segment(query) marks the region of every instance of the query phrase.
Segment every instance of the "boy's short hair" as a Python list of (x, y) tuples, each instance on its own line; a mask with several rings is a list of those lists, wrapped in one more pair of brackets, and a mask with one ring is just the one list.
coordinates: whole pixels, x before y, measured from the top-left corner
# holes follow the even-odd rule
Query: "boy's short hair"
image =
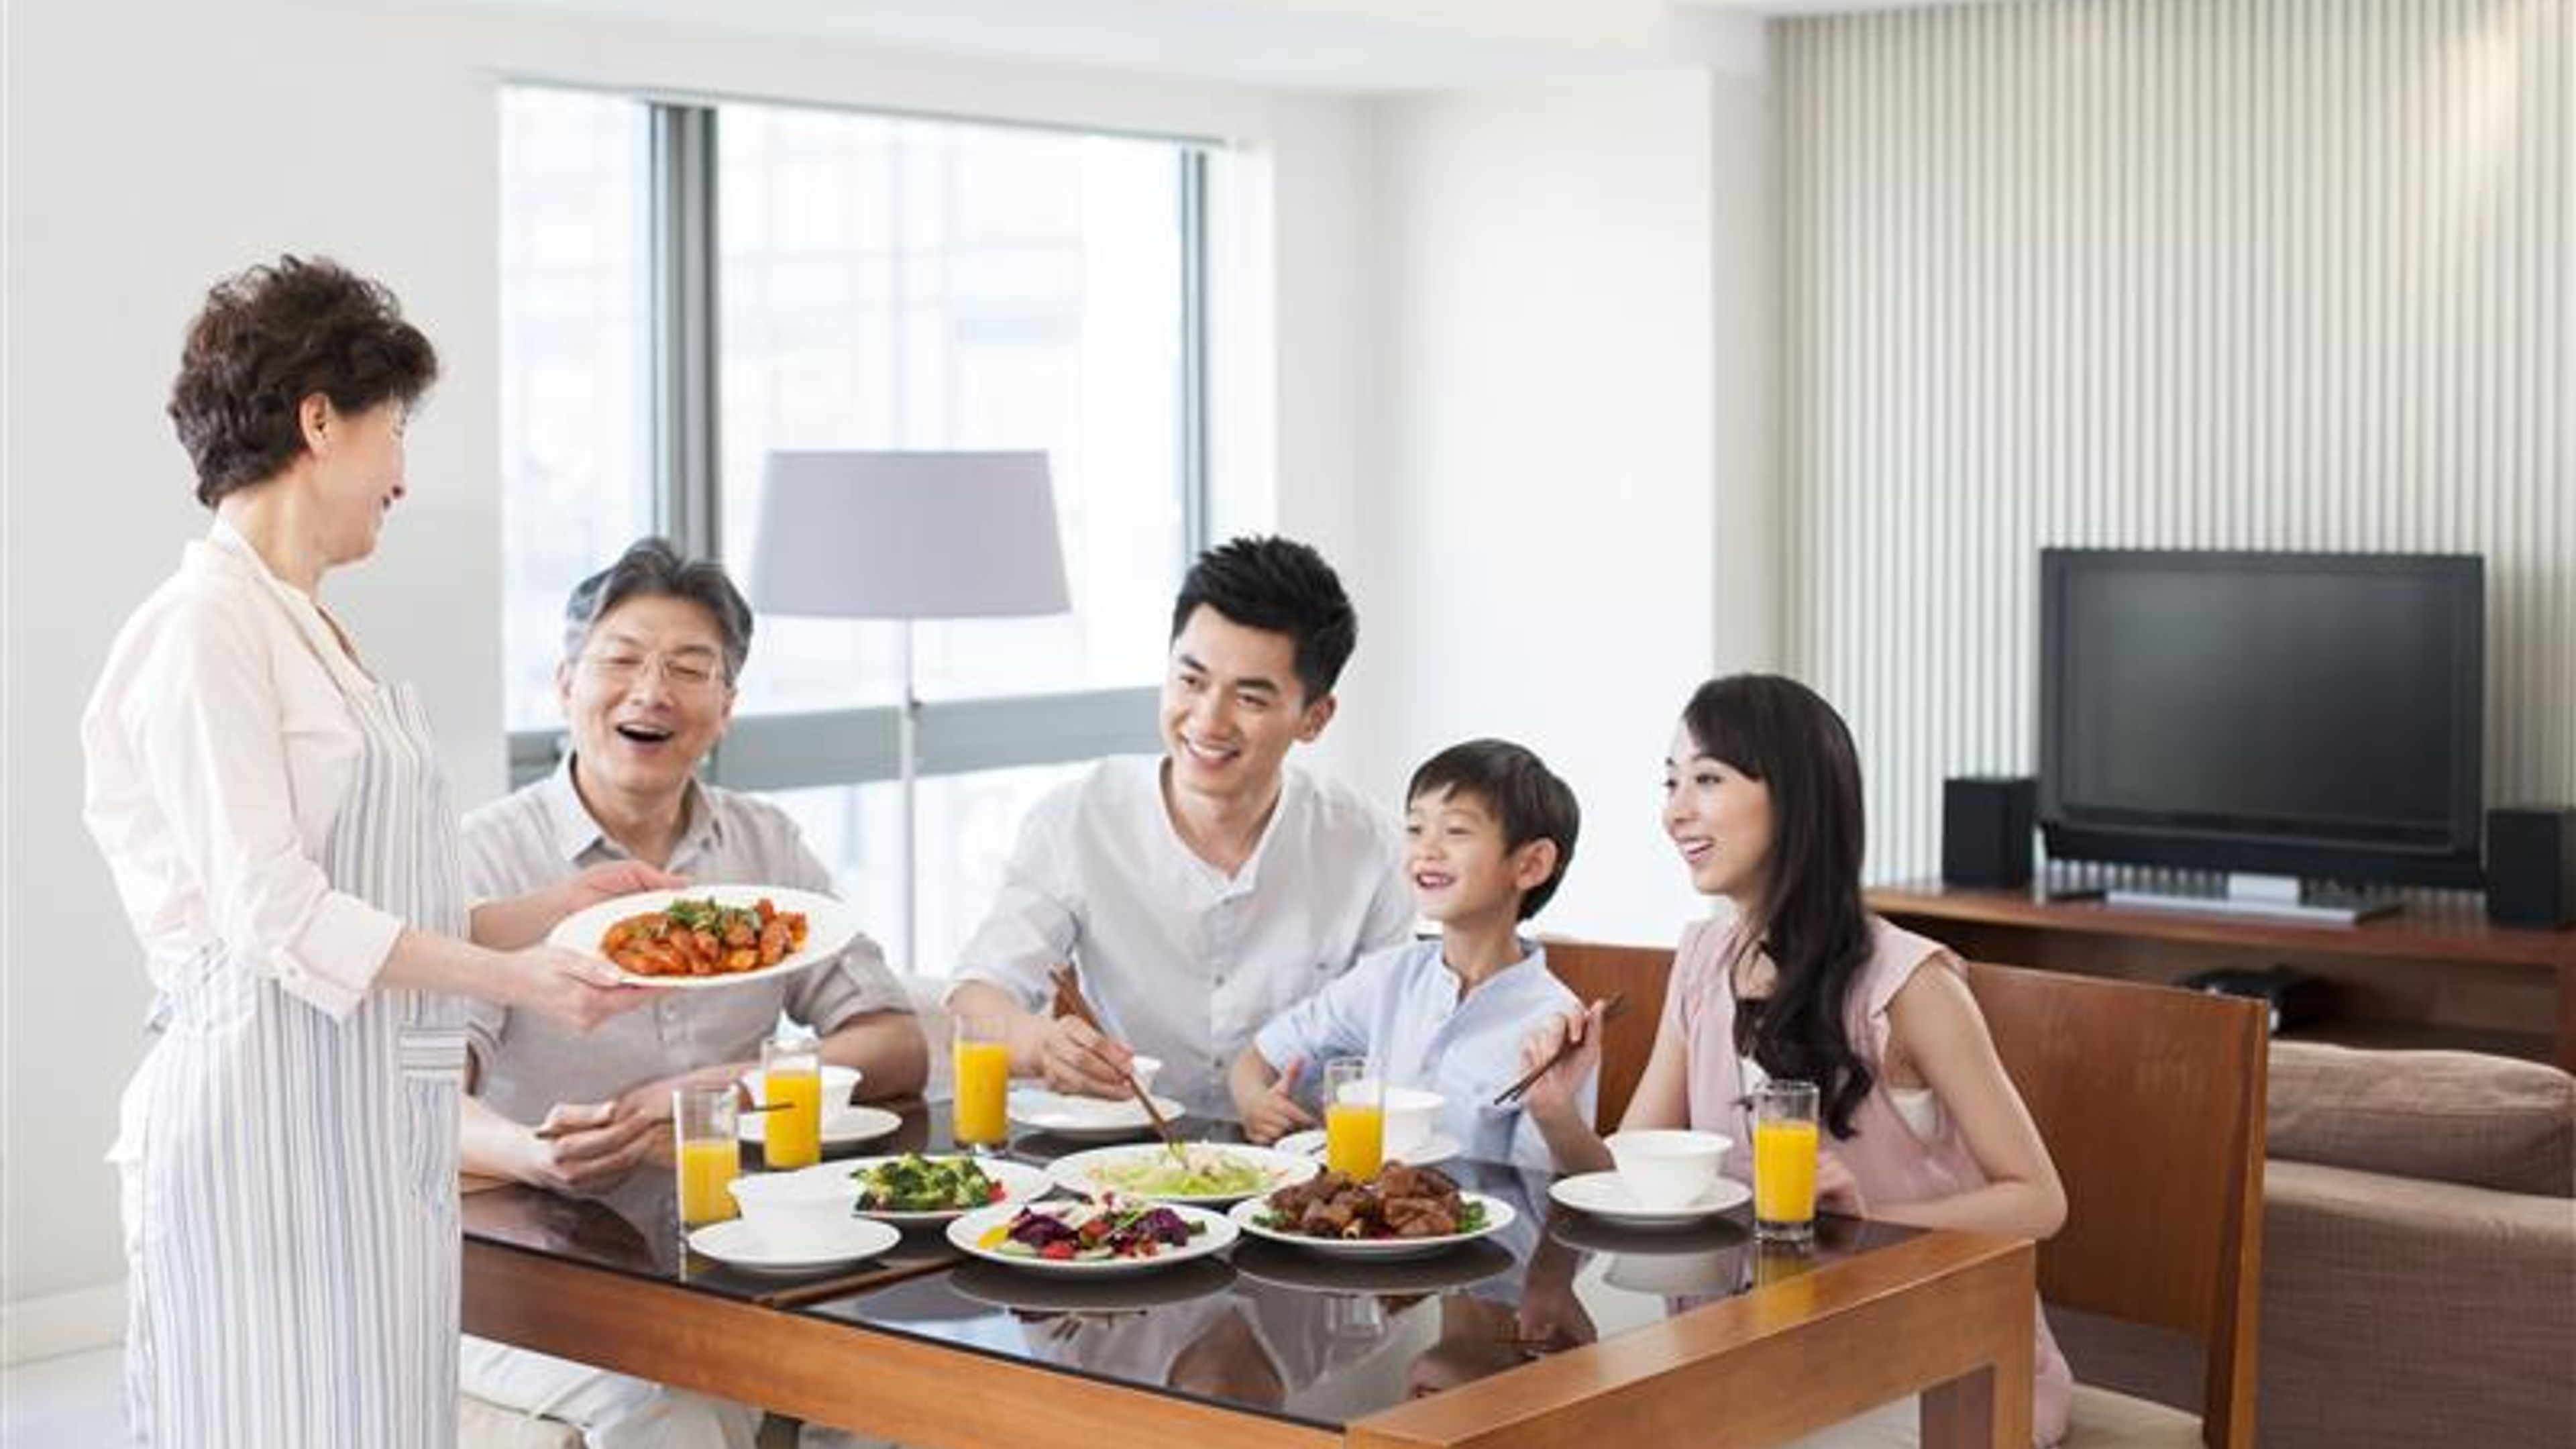
[(1312, 546), (1282, 537), (1239, 537), (1202, 553), (1187, 573), (1173, 608), (1170, 637), (1176, 640), (1197, 608), (1204, 604), (1237, 625), (1286, 635), (1292, 640), (1294, 666), (1306, 704), (1329, 696), (1356, 645), (1356, 613), (1336, 573)]
[(1547, 878), (1521, 896), (1517, 918), (1527, 920), (1546, 904), (1558, 888), (1572, 859), (1579, 827), (1579, 805), (1573, 792), (1534, 752), (1512, 742), (1487, 738), (1456, 744), (1435, 754), (1414, 772), (1406, 793), (1407, 804), (1437, 791), (1474, 796), (1498, 818), (1509, 851), (1543, 838), (1556, 846), (1555, 864)]

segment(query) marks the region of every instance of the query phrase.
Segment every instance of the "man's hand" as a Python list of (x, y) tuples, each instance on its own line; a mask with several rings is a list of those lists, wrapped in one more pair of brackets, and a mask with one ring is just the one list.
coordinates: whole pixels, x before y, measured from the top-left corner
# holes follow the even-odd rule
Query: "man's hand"
[(1292, 1060), (1267, 1090), (1243, 1105), (1241, 1125), (1246, 1138), (1253, 1143), (1266, 1145), (1291, 1132), (1316, 1125), (1313, 1115), (1297, 1102), (1293, 1094), (1304, 1064), (1301, 1060)]
[(690, 878), (667, 872), (638, 861), (617, 860), (590, 867), (553, 888), (561, 893), (559, 919), (602, 902), (645, 891), (685, 888)]
[(1050, 1088), (1057, 1092), (1102, 1097), (1128, 1096), (1127, 1069), (1135, 1054), (1129, 1046), (1103, 1034), (1077, 1018), (1067, 1016), (1042, 1021), (1036, 1056), (1040, 1071)]
[(611, 1188), (652, 1157), (656, 1145), (665, 1143), (669, 1135), (665, 1122), (625, 1109), (620, 1101), (591, 1104), (560, 1104), (550, 1109), (541, 1125), (526, 1132), (517, 1176), (521, 1181), (561, 1193), (595, 1193)]

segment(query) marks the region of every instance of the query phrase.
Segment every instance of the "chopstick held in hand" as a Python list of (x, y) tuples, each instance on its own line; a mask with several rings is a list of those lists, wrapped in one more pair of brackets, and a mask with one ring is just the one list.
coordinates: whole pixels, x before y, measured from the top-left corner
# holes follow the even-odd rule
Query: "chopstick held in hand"
[[(1494, 1106), (1510, 1106), (1542, 1077), (1579, 1048), (1581, 1044), (1579, 1040), (1569, 1036), (1548, 1059), (1506, 1088), (1493, 1099)], [(1621, 1014), (1625, 1004), (1624, 993), (1614, 993), (1600, 1003), (1601, 1013), (1597, 1026), (1605, 1026)]]
[[(1106, 1036), (1105, 1031), (1082, 994), (1070, 966), (1058, 965), (1051, 973), (1054, 990), (1054, 1004), (1058, 1015), (1072, 1015)], [(1187, 1169), (1188, 1159), (1175, 1132), (1132, 1073), (1122, 1073), (1127, 1087), (1144, 1110), (1158, 1135), (1183, 1167)]]

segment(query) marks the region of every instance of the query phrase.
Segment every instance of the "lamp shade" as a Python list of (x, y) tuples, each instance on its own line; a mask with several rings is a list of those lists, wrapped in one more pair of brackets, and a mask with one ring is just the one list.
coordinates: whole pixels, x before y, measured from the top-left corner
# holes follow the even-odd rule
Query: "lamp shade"
[(752, 602), (762, 613), (847, 618), (932, 619), (1056, 613), (1070, 608), (1046, 454), (1037, 452), (782, 451), (769, 455), (751, 566)]

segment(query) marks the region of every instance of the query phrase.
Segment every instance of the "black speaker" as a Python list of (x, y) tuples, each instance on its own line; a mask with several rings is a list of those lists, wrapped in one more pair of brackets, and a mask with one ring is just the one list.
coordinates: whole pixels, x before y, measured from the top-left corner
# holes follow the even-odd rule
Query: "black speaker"
[(2500, 924), (2551, 929), (2576, 923), (2576, 807), (2528, 806), (2492, 809), (2487, 813), (2486, 896), (2488, 918)]
[(2037, 781), (2029, 777), (1952, 777), (1943, 783), (1942, 880), (1948, 884), (1996, 888), (2025, 886), (2031, 878)]

